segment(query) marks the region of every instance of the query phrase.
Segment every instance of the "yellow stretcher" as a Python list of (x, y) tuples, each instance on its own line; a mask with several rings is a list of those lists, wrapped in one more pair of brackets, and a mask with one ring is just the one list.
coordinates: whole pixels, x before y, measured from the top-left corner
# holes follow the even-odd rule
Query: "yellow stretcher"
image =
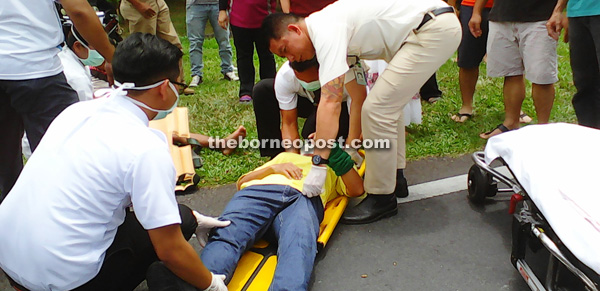
[[(277, 264), (277, 247), (261, 239), (249, 250), (241, 257), (231, 280), (227, 287), (231, 291), (263, 291), (268, 290), (273, 278)], [(340, 196), (326, 203), (324, 214), (324, 218), (320, 225), (320, 233), (317, 242), (317, 250), (321, 251), (326, 245), (342, 215), (348, 203), (348, 196)], [(358, 171), (361, 177), (364, 176), (365, 166), (365, 159)], [(360, 152), (363, 156), (365, 152)]]
[[(195, 186), (201, 178), (196, 174), (195, 169), (202, 166), (202, 162), (199, 155), (194, 150), (194, 148), (201, 149), (197, 140), (190, 138), (188, 115), (188, 111), (187, 107), (177, 107), (173, 112), (163, 119), (148, 122), (150, 127), (162, 131), (166, 136), (170, 149), (171, 154), (175, 167), (177, 175), (176, 191), (184, 191), (191, 186)], [(188, 139), (188, 145), (181, 146), (173, 144), (173, 134), (183, 137)]]

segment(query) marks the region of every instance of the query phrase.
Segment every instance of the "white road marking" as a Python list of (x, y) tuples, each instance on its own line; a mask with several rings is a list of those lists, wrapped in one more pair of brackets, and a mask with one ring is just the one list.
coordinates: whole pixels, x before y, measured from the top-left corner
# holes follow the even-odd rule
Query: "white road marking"
[[(462, 174), (464, 175), (455, 176), (409, 186), (409, 196), (406, 198), (397, 198), (398, 203), (406, 203), (429, 198), (443, 195), (460, 191), (467, 189), (467, 174)], [(496, 167), (495, 169), (507, 177), (512, 177), (506, 166)]]

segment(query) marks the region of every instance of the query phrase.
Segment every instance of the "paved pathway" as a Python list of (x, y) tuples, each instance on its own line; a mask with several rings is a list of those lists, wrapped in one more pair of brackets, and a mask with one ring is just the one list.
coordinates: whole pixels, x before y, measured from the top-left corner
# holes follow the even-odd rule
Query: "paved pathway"
[[(469, 155), (456, 158), (432, 158), (409, 163), (406, 173), (410, 186), (410, 197), (399, 200), (399, 215), (370, 224), (353, 226), (339, 224), (324, 252), (319, 256), (310, 289), (316, 291), (325, 290), (528, 290), (527, 286), (510, 263), (510, 229), (511, 217), (507, 212), (508, 207), (507, 196), (500, 196), (482, 207), (472, 206), (466, 199), (466, 174), (472, 163)], [(200, 190), (193, 194), (178, 197), (179, 201), (205, 214), (217, 217), (235, 192), (234, 184), (220, 187)], [(4, 277), (0, 274), (0, 290), (10, 290)], [(135, 290), (147, 290), (142, 285)], [(197, 247), (196, 241), (191, 242)]]

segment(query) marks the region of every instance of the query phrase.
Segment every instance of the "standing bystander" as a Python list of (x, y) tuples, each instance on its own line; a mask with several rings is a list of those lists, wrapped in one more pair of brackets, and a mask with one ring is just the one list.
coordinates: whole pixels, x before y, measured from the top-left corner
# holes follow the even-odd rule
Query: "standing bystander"
[[(586, 126), (600, 129), (600, 2), (596, 0), (558, 0), (557, 4), (551, 17), (547, 24), (548, 34), (557, 41), (563, 27), (567, 30), (564, 40), (570, 43), (571, 64), (574, 82), (577, 91), (572, 100), (579, 124)], [(566, 5), (568, 20), (562, 14)]]
[(221, 61), (221, 72), (226, 80), (233, 81), (239, 80), (234, 71), (232, 63), (232, 48), (229, 39), (229, 30), (221, 27), (218, 23), (218, 17), (219, 13), (218, 0), (186, 0), (186, 24), (189, 43), (189, 52), (191, 67), (191, 74), (192, 78), (189, 87), (195, 87), (203, 82), (203, 46), (205, 35), (206, 24), (209, 20), (219, 47), (219, 54)]
[[(558, 81), (556, 41), (547, 35), (545, 24), (550, 17), (557, 0), (538, 0), (525, 2), (518, 0), (495, 0), (489, 15), (489, 33), (487, 45), (487, 74), (491, 77), (504, 77), (504, 90), (505, 120), (495, 128), (487, 132), (480, 134), (480, 138), (487, 139), (493, 136), (519, 127), (522, 103), (525, 98), (525, 77), (532, 82), (532, 95), (537, 115), (538, 123), (548, 123), (555, 96), (554, 83)], [(476, 39), (484, 34), (481, 28), (482, 18), (482, 11), (488, 0), (476, 0), (469, 26), (471, 32)]]
[(259, 60), (259, 73), (260, 79), (274, 78), (276, 74), (276, 65), (273, 55), (269, 50), (268, 42), (262, 32), (260, 28), (262, 20), (268, 15), (275, 12), (276, 4), (276, 0), (234, 0), (230, 8), (228, 0), (219, 0), (219, 24), (225, 30), (230, 23), (234, 39), (234, 44), (236, 48), (237, 64), (240, 82), (239, 97), (239, 102), (248, 103), (252, 101), (252, 93), (255, 82), (254, 51), (255, 47)]
[[(0, 134), (2, 138), (0, 145), (0, 202), (12, 188), (23, 167), (21, 141), (25, 131), (32, 151), (34, 151), (52, 120), (64, 109), (78, 100), (76, 92), (68, 85), (58, 54), (64, 38), (54, 1), (50, 0), (33, 0), (25, 2), (18, 0), (2, 0), (0, 4), (0, 42), (3, 46), (0, 50), (0, 110)], [(114, 48), (110, 43), (96, 14), (86, 0), (62, 0), (61, 4), (74, 24), (90, 44), (103, 55), (106, 60), (110, 80), (112, 77), (111, 64)]]

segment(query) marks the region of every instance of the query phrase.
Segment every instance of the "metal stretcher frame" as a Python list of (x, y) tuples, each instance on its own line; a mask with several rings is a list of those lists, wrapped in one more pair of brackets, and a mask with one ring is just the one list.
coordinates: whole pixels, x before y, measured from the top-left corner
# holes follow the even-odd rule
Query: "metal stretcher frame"
[[(238, 265), (228, 286), (228, 290), (233, 291), (261, 291), (268, 290), (273, 278), (277, 264), (277, 249), (274, 245), (260, 239), (252, 248), (244, 253), (238, 262)], [(321, 252), (327, 243), (339, 221), (348, 203), (348, 197), (344, 196), (339, 196), (327, 203), (325, 207), (324, 216), (320, 226), (320, 232), (317, 241), (317, 251)], [(359, 175), (363, 178), (366, 167), (366, 159), (363, 162), (358, 170)], [(361, 149), (360, 153), (364, 156), (364, 153)]]
[[(469, 200), (475, 203), (481, 203), (487, 197), (495, 196), (494, 192), (513, 192), (508, 213), (513, 214), (513, 232), (511, 262), (532, 290), (555, 290), (560, 268), (558, 263), (565, 267), (582, 282), (586, 289), (592, 291), (599, 291), (598, 282), (594, 282), (587, 274), (595, 274), (595, 272), (578, 261), (564, 246), (560, 240), (553, 232), (550, 225), (546, 221), (542, 214), (536, 207), (516, 178), (511, 179), (485, 163), (484, 152), (476, 152), (471, 156), (475, 164), (469, 171), (468, 183), (469, 191)], [(525, 260), (528, 238), (536, 238), (543, 247), (548, 250), (550, 256), (544, 284), (539, 280)], [(497, 189), (497, 185), (493, 178), (510, 187), (510, 189)], [(516, 204), (523, 202), (519, 212), (515, 212)], [(488, 185), (476, 185), (487, 180)], [(502, 159), (497, 158), (510, 169)]]

